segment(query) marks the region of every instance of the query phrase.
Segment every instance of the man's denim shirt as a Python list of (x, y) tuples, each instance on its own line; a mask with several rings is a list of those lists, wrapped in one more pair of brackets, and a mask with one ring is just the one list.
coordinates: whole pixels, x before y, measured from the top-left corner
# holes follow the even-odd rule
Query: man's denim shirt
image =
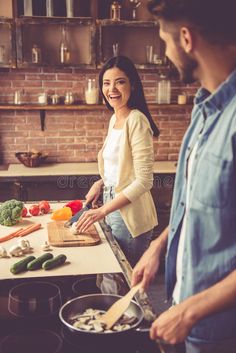
[[(205, 289), (220, 281), (236, 268), (236, 69), (220, 87), (212, 94), (202, 88), (198, 91), (193, 109), (191, 123), (184, 137), (179, 158), (171, 211), (170, 228), (166, 261), (166, 272), (167, 294), (170, 299), (173, 292), (176, 280), (176, 259), (179, 237), (184, 213), (186, 210), (187, 222), (183, 261), (183, 273), (181, 291), (181, 301), (188, 297)], [(191, 331), (188, 340), (205, 342), (220, 340), (236, 336), (236, 306), (207, 317), (199, 322)], [(185, 210), (186, 198), (186, 183), (187, 163), (190, 152), (195, 143), (199, 137), (198, 147), (194, 162), (190, 184), (189, 207)]]

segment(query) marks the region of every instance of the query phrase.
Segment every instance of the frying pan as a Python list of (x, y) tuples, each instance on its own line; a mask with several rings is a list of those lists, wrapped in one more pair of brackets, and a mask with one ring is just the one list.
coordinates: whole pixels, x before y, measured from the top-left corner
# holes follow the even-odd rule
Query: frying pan
[(79, 339), (80, 343), (83, 342), (83, 344), (91, 344), (92, 341), (93, 344), (108, 344), (112, 343), (112, 345), (120, 343), (122, 337), (123, 343), (126, 338), (130, 339), (133, 334), (135, 330), (140, 324), (144, 317), (143, 311), (139, 304), (134, 301), (131, 301), (130, 305), (125, 313), (130, 316), (134, 316), (136, 319), (130, 328), (121, 331), (103, 332), (98, 332), (86, 331), (79, 328), (75, 327), (71, 324), (71, 319), (77, 315), (82, 313), (89, 308), (102, 310), (106, 311), (114, 302), (122, 297), (118, 295), (108, 294), (90, 294), (75, 298), (65, 303), (61, 308), (59, 312), (59, 316), (62, 323), (64, 324), (68, 331)]
[[(149, 328), (143, 327), (144, 315), (142, 308), (138, 303), (132, 300), (125, 314), (136, 317), (136, 321), (127, 329), (121, 331), (103, 332), (86, 331), (76, 327), (71, 324), (71, 319), (82, 313), (89, 308), (102, 310), (106, 311), (114, 302), (122, 297), (118, 295), (108, 294), (97, 294), (90, 294), (74, 298), (63, 305), (59, 312), (59, 316), (65, 330), (63, 330), (65, 338), (70, 341), (70, 343), (81, 347), (81, 345), (88, 347), (90, 346), (102, 349), (104, 353), (108, 350), (109, 353), (112, 351), (114, 353), (118, 352), (121, 353), (122, 351), (127, 352), (128, 347), (130, 352), (135, 352), (141, 346), (145, 345), (147, 352), (164, 353), (174, 353), (176, 352), (174, 347), (160, 340), (153, 341), (149, 339)], [(163, 348), (163, 343), (165, 347), (165, 351)]]

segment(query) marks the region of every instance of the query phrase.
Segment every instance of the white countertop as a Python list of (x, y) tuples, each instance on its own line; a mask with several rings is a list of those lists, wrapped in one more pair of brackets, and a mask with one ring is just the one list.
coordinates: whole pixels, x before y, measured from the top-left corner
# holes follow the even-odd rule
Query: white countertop
[[(92, 246), (82, 247), (52, 247), (52, 254), (55, 256), (62, 253), (67, 256), (67, 260), (64, 266), (46, 271), (42, 269), (34, 271), (28, 271), (13, 275), (10, 271), (10, 267), (15, 263), (24, 257), (18, 257), (0, 258), (0, 265), (1, 269), (0, 274), (0, 279), (24, 278), (41, 277), (73, 275), (79, 275), (99, 273), (109, 273), (122, 272), (120, 265), (109, 245), (103, 232), (99, 224), (96, 222), (96, 227), (102, 240), (100, 244)], [(19, 224), (11, 227), (0, 226), (0, 235), (1, 237), (10, 233), (22, 227), (25, 227), (33, 223), (41, 223), (42, 228), (22, 238), (22, 239), (29, 240), (30, 244), (33, 248), (33, 254), (28, 254), (37, 257), (45, 253), (41, 247), (47, 239), (47, 223), (52, 221), (50, 218), (50, 214), (46, 215), (34, 216), (21, 219), (23, 220)], [(10, 240), (0, 244), (2, 246), (8, 251), (11, 246), (17, 244), (17, 237)], [(60, 208), (65, 204), (61, 203), (50, 203), (53, 210)]]
[[(34, 168), (28, 168), (21, 164), (10, 164), (6, 170), (0, 170), (0, 178), (9, 177), (24, 177), (22, 176), (28, 177), (47, 176), (70, 175), (98, 175), (98, 167), (96, 162), (93, 163), (63, 163), (45, 164), (41, 166)], [(154, 163), (154, 173), (161, 173), (159, 174), (168, 173), (175, 173), (176, 169), (176, 162), (172, 161), (158, 161)]]

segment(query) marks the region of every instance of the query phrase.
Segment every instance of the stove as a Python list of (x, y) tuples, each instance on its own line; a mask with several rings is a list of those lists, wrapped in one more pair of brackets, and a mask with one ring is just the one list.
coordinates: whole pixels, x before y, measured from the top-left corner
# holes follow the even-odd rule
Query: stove
[[(99, 351), (117, 353), (125, 352), (134, 353), (162, 353), (157, 344), (149, 339), (148, 331), (144, 332), (133, 332), (125, 338), (115, 342), (103, 340), (106, 344), (102, 343), (100, 347), (92, 341), (85, 344), (77, 337), (76, 333), (70, 331), (61, 322), (58, 315), (59, 307), (70, 299), (83, 295), (96, 293), (115, 294), (124, 295), (129, 289), (123, 273), (98, 274), (83, 276), (49, 277), (41, 279), (22, 279), (0, 280), (0, 353), (94, 353)], [(40, 312), (40, 298), (44, 298), (44, 293), (38, 290), (38, 297), (37, 302), (32, 302), (28, 305), (21, 304), (21, 299), (16, 301), (10, 302), (13, 296), (8, 294), (14, 293), (25, 284), (29, 287), (33, 287), (40, 282), (51, 284), (53, 288), (59, 288), (60, 302), (56, 311), (54, 306), (51, 315), (49, 309), (45, 315), (45, 310)], [(52, 302), (50, 298), (48, 308), (52, 308)]]

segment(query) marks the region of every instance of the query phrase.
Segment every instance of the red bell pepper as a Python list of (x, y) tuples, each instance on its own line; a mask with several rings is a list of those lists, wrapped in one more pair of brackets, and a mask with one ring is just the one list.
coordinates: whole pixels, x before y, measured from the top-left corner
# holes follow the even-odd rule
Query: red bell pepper
[(82, 201), (80, 200), (74, 200), (69, 202), (64, 206), (69, 207), (70, 207), (72, 212), (72, 215), (74, 215), (79, 211), (82, 209), (83, 205)]

